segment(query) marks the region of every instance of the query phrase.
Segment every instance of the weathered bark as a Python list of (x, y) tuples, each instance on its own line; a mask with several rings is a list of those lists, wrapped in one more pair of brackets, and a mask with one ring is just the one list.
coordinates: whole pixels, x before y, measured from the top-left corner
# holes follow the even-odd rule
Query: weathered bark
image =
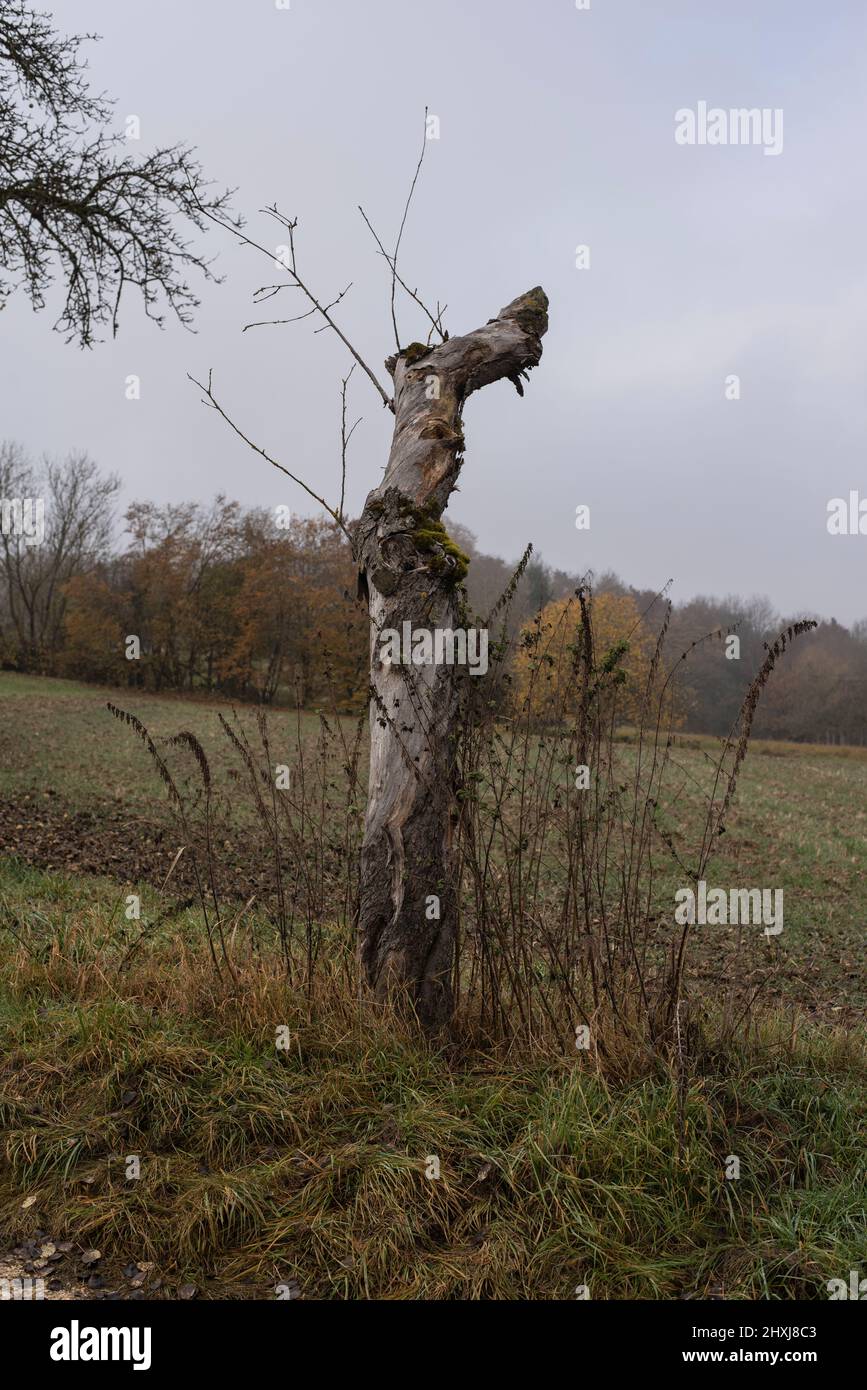
[(523, 395), (521, 379), (542, 357), (541, 337), (547, 330), (547, 297), (538, 287), (515, 300), (484, 327), (430, 349), (415, 343), (386, 363), (395, 383), (395, 429), (383, 483), (369, 495), (355, 533), (355, 548), (371, 621), (371, 740), (369, 794), (361, 864), (359, 950), (367, 980), (379, 1000), (395, 996), (412, 1007), (425, 1028), (435, 1031), (446, 1023), (453, 1007), (452, 977), (457, 911), (453, 832), (456, 819), (454, 739), (461, 669), (451, 664), (395, 665), (381, 660), (383, 632), (402, 633), (407, 622), (413, 634), (462, 628), (460, 583), (466, 570), (463, 560), (442, 529), (440, 519), (463, 464), (462, 410), (470, 393), (502, 378), (511, 379)]

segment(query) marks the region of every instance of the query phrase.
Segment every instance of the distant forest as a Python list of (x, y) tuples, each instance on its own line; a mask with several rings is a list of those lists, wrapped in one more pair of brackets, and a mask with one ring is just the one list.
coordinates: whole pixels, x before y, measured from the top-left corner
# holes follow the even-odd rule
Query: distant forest
[[(118, 546), (115, 513), (119, 483), (82, 454), (34, 465), (17, 445), (0, 445), (0, 498), (5, 499), (0, 539), (0, 662), (5, 668), (158, 691), (197, 692), (276, 704), (329, 705), (346, 712), (364, 709), (367, 698), (367, 616), (356, 598), (356, 575), (346, 539), (330, 521), (292, 517), (287, 510), (246, 509), (220, 495), (209, 505), (135, 502), (125, 512), (124, 544)], [(778, 614), (765, 598), (699, 597), (672, 607), (664, 652), (668, 666), (689, 650), (681, 681), (681, 727), (698, 732), (726, 734), (734, 723), (747, 686), (764, 659), (764, 645), (795, 619), (816, 614)], [(799, 741), (867, 744), (867, 619), (848, 629), (830, 618), (785, 654), (760, 703), (754, 731), (761, 736)], [(586, 577), (557, 570), (531, 555), (507, 611), (507, 629), (519, 648), (522, 630), (556, 612)], [(666, 618), (666, 597), (632, 587), (611, 572), (592, 578), (593, 593), (619, 599), (598, 611), (618, 613), (619, 628), (602, 637), (613, 642), (627, 636), (647, 649)], [(513, 580), (517, 565), (480, 552), (470, 531), (452, 522), (449, 533), (471, 560), (466, 581), (470, 622), (484, 620)], [(44, 498), (44, 535), (39, 542), (23, 532), (7, 500)], [(728, 633), (739, 638), (739, 656), (729, 658)]]

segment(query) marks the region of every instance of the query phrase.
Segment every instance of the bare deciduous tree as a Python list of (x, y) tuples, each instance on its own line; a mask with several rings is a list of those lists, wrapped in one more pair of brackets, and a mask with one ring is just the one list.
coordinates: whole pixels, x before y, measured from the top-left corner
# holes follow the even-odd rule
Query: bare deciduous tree
[(14, 289), (22, 287), (36, 310), (42, 309), (58, 270), (65, 287), (65, 300), (55, 326), (68, 339), (89, 347), (100, 327), (107, 324), (116, 333), (122, 292), (127, 284), (138, 288), (148, 316), (162, 323), (162, 304), (186, 324), (199, 302), (185, 277), (191, 270), (213, 279), (208, 261), (191, 248), (179, 229), (185, 225), (205, 229), (204, 209), (228, 218), (229, 190), (212, 195), (192, 151), (183, 145), (160, 148), (141, 160), (123, 152), (123, 137), (106, 129), (113, 110), (105, 97), (90, 94), (79, 52), (82, 41), (94, 35), (61, 36), (53, 30), (51, 17), (32, 11), (26, 0), (0, 0), (0, 262), (5, 277), (0, 283), (0, 308)]
[[(6, 657), (30, 670), (42, 669), (46, 655), (58, 650), (66, 606), (65, 584), (75, 575), (86, 573), (109, 553), (112, 536), (113, 502), (121, 483), (115, 475), (104, 476), (87, 454), (71, 454), (63, 463), (46, 459), (36, 468), (19, 446), (8, 442), (0, 445), (0, 496), (4, 513), (0, 530), (0, 630)], [(44, 536), (37, 539), (20, 525), (20, 508), (39, 499), (44, 509)], [(13, 502), (19, 511), (18, 525), (10, 512)]]

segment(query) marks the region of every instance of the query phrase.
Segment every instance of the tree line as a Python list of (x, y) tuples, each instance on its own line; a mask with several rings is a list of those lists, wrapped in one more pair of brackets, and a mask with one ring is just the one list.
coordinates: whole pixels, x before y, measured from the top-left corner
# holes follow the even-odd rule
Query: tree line
[[(210, 504), (134, 502), (126, 508), (121, 544), (115, 517), (120, 480), (104, 473), (85, 453), (37, 463), (15, 444), (0, 445), (0, 660), (5, 668), (158, 691), (216, 694), (266, 703), (313, 705), (326, 701), (342, 711), (362, 710), (368, 698), (368, 617), (358, 601), (356, 568), (346, 536), (330, 520), (293, 517), (284, 509), (245, 508), (219, 494)], [(765, 656), (765, 647), (789, 621), (764, 599), (698, 597), (672, 607), (665, 649), (669, 663), (688, 652), (679, 686), (680, 723), (687, 730), (724, 735), (734, 723), (746, 687)], [(765, 694), (757, 719), (757, 734), (796, 741), (867, 744), (867, 619), (847, 628), (832, 619), (823, 621), (789, 656)], [(624, 680), (637, 684), (644, 676), (665, 611), (665, 596), (628, 586), (611, 571), (594, 579), (597, 648), (607, 652), (625, 643)], [(522, 644), (530, 633), (573, 621), (568, 602), (583, 579), (532, 557), (524, 568), (505, 621), (512, 642), (516, 692), (522, 689)], [(515, 564), (480, 552), (471, 531), (452, 523), (450, 535), (470, 560), (466, 581), (468, 608), (480, 618), (491, 611), (514, 578)], [(38, 538), (21, 526), (21, 502), (44, 500), (44, 533)]]
[(124, 547), (117, 547), (114, 516), (120, 479), (104, 475), (85, 454), (72, 454), (61, 465), (48, 461), (36, 466), (16, 445), (0, 445), (0, 499), (44, 498), (44, 536), (39, 544), (13, 527), (0, 534), (0, 658), (7, 668), (158, 691), (207, 692), (271, 703), (278, 697), (307, 706), (328, 696), (342, 709), (358, 706), (366, 655), (366, 618), (352, 598), (356, 578), (345, 539), (330, 522), (279, 515), (264, 509), (246, 509), (220, 495), (209, 504), (133, 502), (125, 511)]

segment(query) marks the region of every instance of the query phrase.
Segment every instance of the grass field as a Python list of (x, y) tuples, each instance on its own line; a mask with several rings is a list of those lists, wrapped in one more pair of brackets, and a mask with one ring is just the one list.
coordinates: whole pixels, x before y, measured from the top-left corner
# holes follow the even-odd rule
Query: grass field
[[(187, 728), (199, 738), (217, 774), (232, 763), (231, 749), (219, 726), (218, 712), (231, 713), (226, 705), (97, 689), (72, 683), (2, 673), (0, 677), (0, 804), (0, 834), (6, 849), (42, 867), (111, 872), (128, 883), (145, 876), (160, 880), (171, 864), (176, 844), (167, 830), (172, 823), (165, 793), (140, 742), (107, 713), (108, 699), (139, 716), (158, 741)], [(749, 969), (761, 961), (773, 963), (775, 976), (769, 993), (831, 1018), (863, 1015), (867, 996), (867, 750), (755, 742), (750, 748), (729, 827), (713, 861), (709, 882), (747, 886), (774, 884), (785, 892), (785, 929), (780, 939), (751, 945)], [(702, 816), (702, 794), (709, 788), (717, 740), (683, 734), (673, 752), (680, 771), (670, 778), (674, 795), (668, 821), (673, 833), (687, 840)], [(283, 712), (270, 715), (274, 761), (294, 762), (300, 748), (313, 757), (320, 728), (316, 713)], [(671, 903), (678, 878), (672, 866), (660, 879), (660, 896)], [(696, 934), (696, 950), (715, 960), (720, 941)], [(256, 712), (242, 706), (237, 714), (252, 737)], [(351, 740), (356, 721), (328, 718)], [(243, 824), (245, 802), (233, 802), (233, 815)], [(632, 749), (624, 740), (621, 754), (628, 763)]]
[[(207, 1295), (269, 1297), (280, 1283), (317, 1298), (570, 1298), (582, 1283), (594, 1298), (824, 1297), (824, 1284), (866, 1260), (862, 1136), (867, 1057), (848, 1032), (761, 1030), (721, 1070), (714, 1064), (693, 1079), (686, 1102), (686, 1146), (679, 1158), (674, 1140), (676, 1093), (667, 1077), (648, 1075), (614, 1088), (590, 1065), (559, 1056), (500, 1059), (435, 1053), (394, 1025), (355, 1012), (336, 988), (309, 1022), (309, 1002), (253, 957), (239, 958), (240, 987), (227, 997), (216, 990), (194, 913), (166, 926), (124, 965), (131, 933), (118, 931), (116, 886), (19, 869), (7, 872), (3, 902), (28, 924), (25, 946), (5, 950), (5, 986), (0, 1023), (5, 1160), (0, 1186), (0, 1216), (10, 1241), (24, 1241), (37, 1230), (100, 1250), (106, 1288), (127, 1288), (123, 1266), (148, 1264), (169, 1296), (190, 1282)], [(729, 1155), (741, 1157), (741, 1179), (727, 1183), (722, 1169)], [(274, 1052), (275, 1025), (290, 1028), (289, 1051)], [(124, 1159), (139, 1156), (140, 1178), (126, 1180)], [(426, 1177), (431, 1156), (440, 1160), (440, 1178)]]
[[(59, 799), (77, 807), (105, 808), (117, 803), (134, 813), (159, 811), (165, 799), (155, 795), (154, 773), (140, 744), (112, 719), (105, 705), (108, 700), (139, 715), (157, 739), (168, 737), (185, 727), (197, 734), (217, 767), (228, 762), (228, 745), (218, 726), (217, 711), (231, 713), (226, 703), (153, 696), (130, 690), (103, 689), (67, 681), (0, 672), (0, 795), (17, 796), (21, 793)], [(315, 714), (284, 712), (272, 718), (273, 728), (282, 732), (284, 741), (275, 740), (275, 751), (291, 762), (299, 736), (308, 744), (315, 740), (318, 724)], [(242, 724), (251, 732), (255, 730), (255, 713), (250, 706), (237, 706)]]
[[(571, 1298), (580, 1284), (595, 1298), (823, 1298), (825, 1283), (867, 1263), (863, 1137), (867, 1051), (864, 1043), (867, 761), (864, 750), (753, 745), (712, 881), (783, 886), (787, 929), (765, 946), (778, 970), (768, 1012), (722, 1055), (710, 1019), (684, 1097), (664, 1068), (641, 1065), (615, 1084), (592, 1057), (554, 1052), (487, 1054), (460, 1044), (437, 1050), (356, 1000), (336, 966), (313, 998), (285, 983), (263, 924), (234, 942), (235, 982), (216, 980), (197, 908), (168, 905), (156, 886), (175, 852), (165, 796), (140, 742), (106, 712), (106, 698), (136, 713), (159, 738), (191, 728), (218, 767), (228, 758), (217, 707), (3, 674), (0, 678), (0, 1106), (3, 1128), (0, 1213), (6, 1243), (69, 1243), (58, 1278), (88, 1277), (79, 1252), (98, 1248), (101, 1290), (131, 1294), (130, 1267), (140, 1271), (136, 1296), (163, 1297), (191, 1284), (205, 1296), (272, 1297), (278, 1284), (313, 1298)], [(714, 741), (686, 735), (675, 748), (681, 778), (670, 816), (685, 827), (697, 813)], [(275, 756), (315, 748), (321, 726), (315, 714), (272, 718)], [(125, 920), (123, 898), (135, 890), (142, 896), (142, 920)], [(723, 1176), (729, 1155), (740, 1158), (740, 1179)], [(277, 1051), (274, 1030), (286, 1026), (291, 1045)], [(130, 1155), (140, 1158), (140, 1177), (124, 1176)]]

